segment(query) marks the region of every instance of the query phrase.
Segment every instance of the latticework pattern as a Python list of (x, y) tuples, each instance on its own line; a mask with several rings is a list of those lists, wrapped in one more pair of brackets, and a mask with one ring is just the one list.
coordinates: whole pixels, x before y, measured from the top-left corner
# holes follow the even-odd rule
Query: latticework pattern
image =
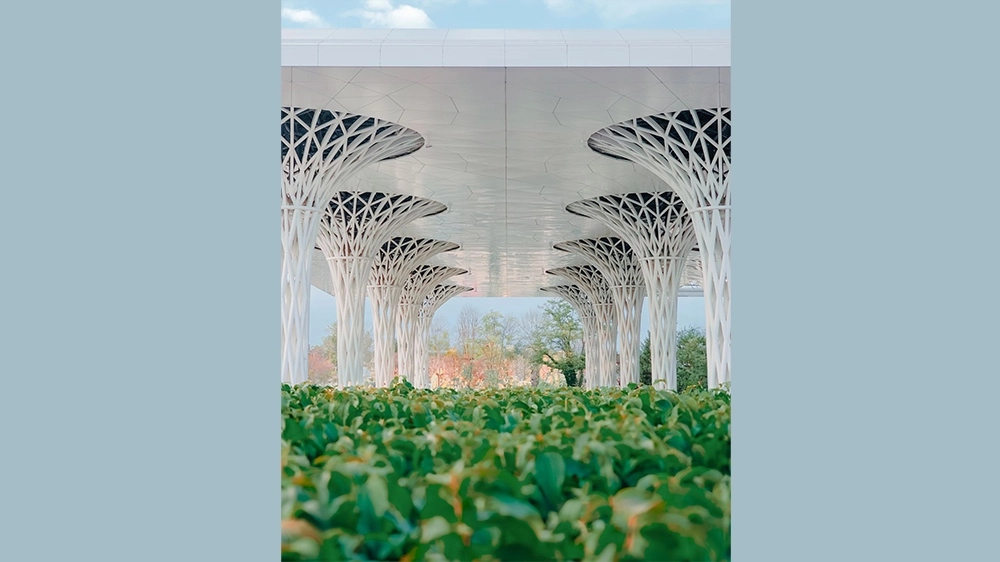
[(637, 258), (644, 277), (649, 301), (651, 364), (654, 383), (661, 388), (676, 390), (676, 318), (677, 296), (685, 270), (687, 259), (696, 242), (692, 221), (679, 197), (671, 192), (643, 192), (618, 195), (607, 195), (575, 202), (566, 207), (569, 212), (601, 221), (618, 234), (631, 248)]
[(423, 137), (411, 129), (387, 121), (339, 112), (302, 108), (283, 107), (281, 111), (282, 212), (282, 360), (281, 381), (295, 384), (305, 382), (308, 377), (308, 317), (312, 259), (311, 254), (319, 227), (320, 219), (334, 193), (359, 170), (370, 164), (412, 153), (424, 145)]
[(598, 268), (608, 283), (615, 303), (618, 323), (619, 377), (618, 383), (621, 387), (640, 382), (640, 369), (639, 360), (641, 344), (640, 332), (642, 305), (645, 295), (645, 282), (642, 270), (634, 253), (628, 244), (620, 238), (614, 237), (596, 238), (575, 240), (554, 244), (555, 249), (576, 254)]
[(617, 376), (617, 314), (614, 298), (609, 283), (600, 271), (595, 266), (588, 264), (549, 269), (546, 273), (567, 279), (582, 289), (592, 305), (597, 325), (598, 369), (593, 380), (594, 387), (605, 387), (616, 386)]
[(593, 150), (612, 157), (631, 161), (645, 167), (661, 178), (678, 194), (692, 216), (703, 268), (703, 288), (706, 306), (706, 342), (708, 357), (708, 385), (713, 388), (731, 379), (730, 354), (730, 251), (731, 229), (729, 187), (729, 171), (731, 159), (731, 110), (727, 108), (687, 110), (636, 118), (607, 127), (593, 134), (587, 143)]
[(374, 363), (373, 373), (375, 385), (379, 387), (387, 387), (391, 382), (396, 369), (393, 345), (396, 329), (397, 311), (404, 284), (409, 274), (415, 267), (431, 257), (441, 253), (457, 250), (460, 246), (454, 243), (424, 238), (396, 237), (384, 243), (376, 255), (368, 287), (368, 293), (373, 315)]
[(685, 272), (682, 281), (682, 285), (688, 285), (700, 287), (703, 281), (703, 270), (699, 251), (696, 249), (690, 252), (688, 258), (685, 262)]
[(421, 264), (412, 270), (404, 284), (399, 303), (396, 329), (398, 370), (398, 375), (415, 385), (417, 364), (416, 343), (419, 333), (419, 321), (421, 309), (428, 294), (439, 284), (451, 277), (468, 273), (465, 269), (440, 265)]
[(452, 284), (438, 284), (426, 295), (418, 315), (417, 337), (414, 343), (415, 367), (414, 383), (415, 388), (430, 388), (429, 359), (429, 344), (431, 327), (434, 314), (445, 302), (462, 293), (475, 290), (471, 287)]
[(542, 287), (541, 291), (555, 294), (567, 301), (574, 309), (580, 319), (584, 334), (584, 341), (585, 369), (582, 386), (588, 389), (597, 388), (597, 378), (600, 372), (599, 363), (598, 333), (600, 329), (598, 325), (594, 309), (586, 293), (577, 285), (571, 284)]
[(400, 228), (416, 219), (441, 213), (447, 209), (443, 204), (427, 199), (414, 196), (360, 191), (341, 191), (334, 195), (320, 223), (317, 245), (323, 252), (329, 264), (337, 302), (338, 358), (338, 383), (345, 386), (362, 384), (363, 379), (363, 330), (365, 293), (378, 250)]

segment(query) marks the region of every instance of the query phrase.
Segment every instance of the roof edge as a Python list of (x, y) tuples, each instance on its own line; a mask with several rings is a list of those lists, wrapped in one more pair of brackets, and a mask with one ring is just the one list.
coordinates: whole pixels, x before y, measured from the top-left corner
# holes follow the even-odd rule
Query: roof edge
[(680, 29), (636, 30), (518, 30), (496, 29), (467, 30), (453, 29), (376, 29), (364, 28), (342, 29), (289, 29), (281, 32), (281, 65), (287, 67), (632, 67), (731, 67), (731, 34), (729, 29), (684, 30)]

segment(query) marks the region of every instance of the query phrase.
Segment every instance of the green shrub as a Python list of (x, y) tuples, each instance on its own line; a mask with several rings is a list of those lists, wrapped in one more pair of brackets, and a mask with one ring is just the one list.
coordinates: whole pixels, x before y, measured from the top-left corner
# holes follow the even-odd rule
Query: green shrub
[(679, 395), (646, 387), (592, 391), (574, 388), (540, 391), (535, 388), (419, 391), (399, 381), (390, 389), (357, 388), (346, 391), (314, 386), (282, 387), (282, 560), (512, 560), (616, 560), (729, 561), (730, 555), (730, 398), (727, 392), (697, 390)]
[[(691, 326), (677, 331), (677, 389), (684, 390), (693, 387), (707, 388), (707, 358), (705, 334), (703, 330)], [(651, 384), (652, 377), (650, 340), (648, 335), (640, 346), (640, 384)]]

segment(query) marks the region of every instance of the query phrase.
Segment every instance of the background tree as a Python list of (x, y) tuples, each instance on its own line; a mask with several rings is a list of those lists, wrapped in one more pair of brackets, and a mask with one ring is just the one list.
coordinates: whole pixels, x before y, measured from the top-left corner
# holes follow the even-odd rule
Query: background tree
[(495, 388), (501, 385), (502, 379), (500, 373), (497, 369), (493, 368), (488, 368), (484, 374), (484, 385), (489, 388)]
[(537, 386), (538, 382), (538, 371), (541, 366), (532, 365), (529, 357), (522, 353), (515, 353), (509, 362), (510, 366), (510, 377), (513, 383), (517, 385), (524, 385)]
[(432, 322), (429, 341), (429, 350), (432, 355), (436, 356), (440, 356), (448, 352), (451, 347), (451, 340), (449, 332), (445, 323), (439, 318), (435, 318)]
[[(318, 354), (332, 364), (332, 371), (331, 380), (336, 381), (337, 373), (336, 369), (337, 361), (337, 325), (334, 323), (327, 327), (327, 334), (323, 339), (321, 344), (312, 349), (318, 350)], [(366, 327), (363, 338), (363, 364), (370, 377), (373, 368), (374, 352), (374, 342), (371, 330)], [(332, 382), (324, 384), (335, 384)]]
[(691, 386), (698, 386), (707, 389), (707, 356), (705, 334), (703, 330), (689, 327), (678, 331), (677, 369), (677, 378), (678, 390), (683, 390)]
[(492, 310), (481, 318), (479, 323), (480, 327), (478, 341), (478, 346), (486, 364), (486, 368), (499, 371), (506, 360), (512, 356), (514, 349), (514, 344), (516, 332), (514, 319), (505, 316), (499, 312)]
[(541, 335), (543, 320), (543, 315), (540, 308), (527, 310), (516, 322), (516, 352), (526, 360), (528, 367), (528, 383), (532, 386), (539, 386), (541, 363), (532, 360), (536, 353), (537, 347), (544, 339)]
[(542, 320), (537, 330), (532, 333), (533, 342), (530, 346), (532, 353), (531, 359), (533, 363), (546, 366), (562, 373), (568, 386), (579, 386), (580, 382), (578, 375), (585, 367), (585, 361), (582, 353), (583, 343), (583, 331), (574, 309), (568, 302), (560, 299), (551, 299), (541, 306)]
[(337, 335), (336, 322), (327, 327), (327, 334), (323, 339), (319, 347), (323, 355), (336, 367), (337, 361)]
[(308, 380), (313, 383), (323, 385), (336, 385), (337, 379), (336, 364), (331, 362), (328, 358), (324, 347), (320, 345), (311, 348), (308, 358)]
[(472, 363), (467, 363), (462, 366), (460, 376), (462, 382), (466, 388), (473, 388), (474, 384), (474, 369)]
[[(677, 353), (677, 391), (682, 391), (692, 386), (707, 387), (707, 355), (704, 331), (693, 327), (689, 327), (678, 331), (677, 340), (678, 344)], [(641, 346), (640, 359), (640, 383), (649, 385), (652, 381), (650, 347), (648, 335)]]
[(480, 323), (481, 315), (478, 309), (470, 305), (465, 305), (458, 314), (457, 323), (458, 340), (457, 345), (459, 354), (464, 358), (472, 358), (478, 353), (476, 347)]
[(640, 384), (645, 385), (652, 385), (651, 356), (650, 339), (648, 335), (641, 344), (639, 361), (640, 371)]

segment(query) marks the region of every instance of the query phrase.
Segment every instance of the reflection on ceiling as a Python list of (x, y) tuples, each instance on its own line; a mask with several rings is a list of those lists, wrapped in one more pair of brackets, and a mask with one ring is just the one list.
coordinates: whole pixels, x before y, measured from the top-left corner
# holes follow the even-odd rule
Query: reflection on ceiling
[[(730, 67), (583, 67), (523, 68), (315, 67), (282, 67), (282, 105), (346, 111), (390, 120), (418, 131), (426, 140), (426, 146), (411, 155), (374, 165), (358, 174), (345, 189), (374, 190), (430, 197), (449, 206), (445, 213), (413, 222), (398, 234), (439, 239), (460, 243), (461, 249), (434, 257), (430, 263), (462, 267), (470, 272), (454, 281), (476, 288), (464, 296), (546, 296), (538, 288), (557, 282), (545, 270), (581, 262), (579, 258), (551, 248), (561, 241), (613, 234), (595, 221), (569, 214), (564, 208), (569, 202), (602, 194), (664, 189), (664, 184), (643, 168), (594, 153), (586, 144), (589, 136), (600, 128), (630, 118), (668, 111), (730, 104)], [(329, 276), (322, 254), (317, 254), (313, 270), (313, 285), (330, 293)]]

